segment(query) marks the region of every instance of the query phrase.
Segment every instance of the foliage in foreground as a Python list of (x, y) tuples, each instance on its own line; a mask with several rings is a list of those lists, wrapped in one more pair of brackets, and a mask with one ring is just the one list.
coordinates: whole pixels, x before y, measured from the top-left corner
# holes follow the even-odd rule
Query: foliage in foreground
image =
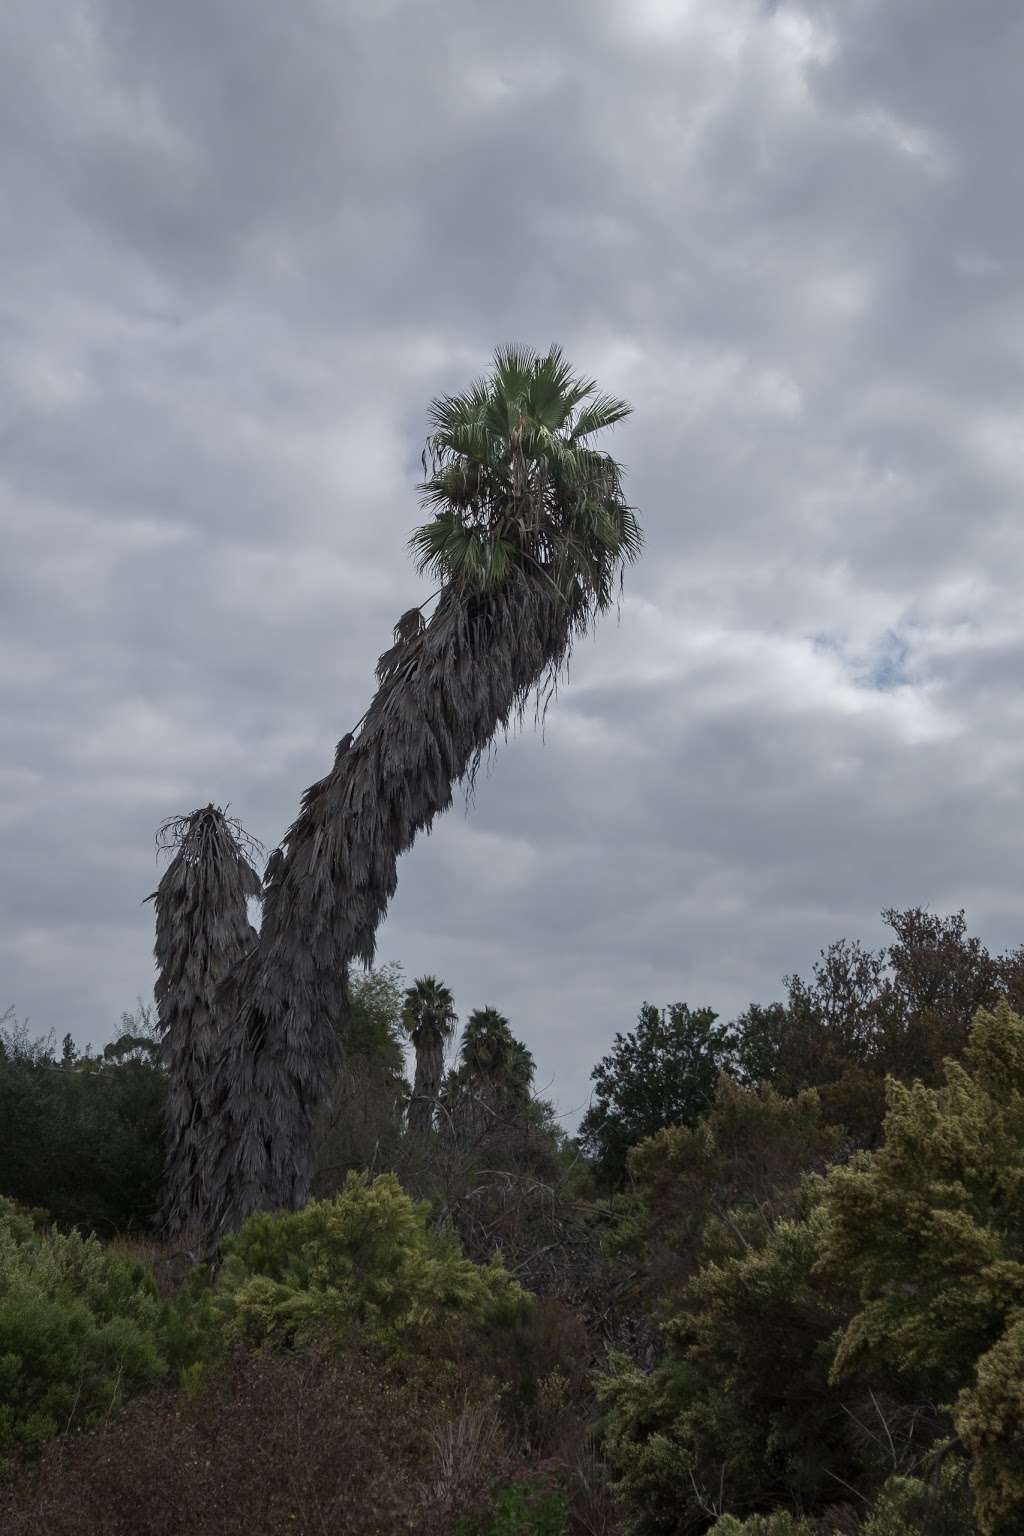
[(371, 1181), (352, 1172), (341, 1194), (332, 1201), (310, 1201), (300, 1212), (251, 1215), (238, 1235), (225, 1244), (225, 1262), (219, 1278), (215, 1305), (224, 1322), (227, 1337), (235, 1342), (300, 1344), (324, 1332), (339, 1340), (395, 1346), (408, 1335), (435, 1330), (451, 1319), (474, 1325), (511, 1321), (528, 1306), (527, 1296), (497, 1261), (482, 1267), (463, 1257), (454, 1238), (428, 1226), (429, 1206), (413, 1202), (391, 1173)]
[(447, 1384), (361, 1358), (358, 1353), (261, 1351), (238, 1354), (188, 1394), (156, 1391), (134, 1402), (123, 1417), (98, 1431), (52, 1447), (33, 1481), (0, 1501), (0, 1526), (7, 1536), (173, 1536), (279, 1536), (283, 1532), (369, 1536), (446, 1529), (453, 1505), (484, 1499), (488, 1480), (502, 1476), (506, 1464), (501, 1443), (476, 1444), (477, 1468), (447, 1463), (438, 1450), (446, 1425), (460, 1413)]
[(83, 1238), (78, 1232), (40, 1234), (12, 1202), (0, 1198), (0, 1458), (33, 1454), (53, 1435), (106, 1417), (131, 1395), (161, 1379), (168, 1369), (169, 1317), (144, 1266), (104, 1250), (94, 1237)]
[[(701, 1531), (714, 1513), (762, 1520), (737, 1529), (772, 1536), (801, 1530), (795, 1513), (818, 1516), (850, 1489), (861, 1499), (878, 1498), (868, 1529), (876, 1536), (924, 1530), (913, 1510), (934, 1504), (932, 1466), (946, 1461), (943, 1503), (966, 1502), (958, 1444), (967, 1454), (974, 1508), (957, 1529), (1009, 1536), (1024, 1523), (1024, 1022), (1005, 1005), (977, 1016), (963, 1063), (948, 1063), (943, 1088), (890, 1084), (883, 1146), (805, 1182), (800, 1207), (768, 1222), (743, 1204), (705, 1224), (700, 1266), (668, 1308), (665, 1361), (651, 1374), (621, 1358), (603, 1381), (606, 1448), (635, 1532)], [(671, 1136), (636, 1154), (642, 1165), (672, 1155)], [(777, 1512), (780, 1503), (795, 1512), (791, 1522)]]
[(1024, 1022), (1005, 1003), (976, 1017), (963, 1063), (948, 1062), (943, 1088), (889, 1084), (885, 1143), (877, 1153), (830, 1173), (823, 1200), (828, 1219), (821, 1267), (847, 1273), (860, 1287), (860, 1306), (844, 1331), (834, 1361), (833, 1378), (840, 1381), (866, 1364), (891, 1371), (918, 1395), (931, 1395), (951, 1411), (954, 1427), (972, 1459), (972, 1478), (981, 1530), (994, 1533), (1013, 1516), (1024, 1520)]

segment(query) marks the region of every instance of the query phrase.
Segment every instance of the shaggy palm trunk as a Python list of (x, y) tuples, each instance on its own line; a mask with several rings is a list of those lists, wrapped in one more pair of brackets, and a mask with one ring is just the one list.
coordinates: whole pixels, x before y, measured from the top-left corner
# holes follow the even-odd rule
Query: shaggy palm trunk
[(465, 1150), (478, 1148), (485, 1139), (494, 1119), (493, 1109), (479, 1082), (470, 1077), (463, 1082), (453, 1106), (451, 1129), (457, 1144)]
[(178, 847), (153, 897), (156, 921), (155, 954), (159, 970), (155, 990), (163, 1063), (169, 1077), (165, 1110), (165, 1163), (162, 1219), (168, 1234), (204, 1246), (212, 1192), (206, 1180), (206, 1143), (215, 1125), (210, 1097), (212, 1068), (223, 1053), (235, 1020), (217, 1004), (217, 988), (231, 969), (256, 944), (258, 936), (247, 917), (247, 898), (261, 894), (261, 880), (240, 843), (241, 829), (211, 804), (162, 827), (163, 846)]
[(454, 785), (473, 772), (494, 735), (523, 711), (532, 690), (554, 680), (576, 634), (586, 628), (591, 606), (567, 600), (542, 571), (535, 579), (512, 582), (488, 596), (467, 597), (454, 586), (445, 587), (429, 623), (409, 614), (396, 626), (396, 643), (378, 662), (379, 686), (355, 742), (348, 736), (339, 744), (332, 770), (304, 793), (300, 813), (267, 868), (259, 945), (227, 981), (221, 1000), (238, 1014), (238, 1026), (216, 1072), (219, 1139), (211, 1146), (205, 1178), (214, 1198), (213, 1221), (221, 1234), (235, 1229), (252, 1209), (301, 1206), (310, 1188), (312, 1120), (337, 1066), (339, 1021), (345, 1017), (347, 969), (352, 960), (373, 961), (376, 931), (397, 886), (397, 859), (452, 801)]
[(417, 1040), (415, 1048), (416, 1058), (413, 1092), (408, 1111), (408, 1124), (410, 1131), (422, 1135), (428, 1135), (434, 1126), (443, 1073), (444, 1053), (443, 1041), (439, 1037), (431, 1040)]

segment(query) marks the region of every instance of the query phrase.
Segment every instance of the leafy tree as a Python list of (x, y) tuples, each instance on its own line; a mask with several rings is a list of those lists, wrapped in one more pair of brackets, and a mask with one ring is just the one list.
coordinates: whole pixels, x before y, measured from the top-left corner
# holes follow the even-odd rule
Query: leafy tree
[(993, 960), (978, 939), (968, 936), (963, 911), (944, 918), (913, 907), (905, 910), (887, 909), (882, 915), (895, 936), (886, 948), (870, 952), (857, 941), (839, 940), (822, 951), (808, 982), (796, 975), (785, 978), (787, 1002), (752, 1006), (736, 1022), (736, 1070), (744, 1082), (770, 1082), (788, 1097), (807, 1087), (818, 1088), (826, 1117), (845, 1128), (856, 1143), (870, 1146), (878, 1141), (885, 1110), (884, 1077), (939, 1082), (943, 1058), (962, 1055), (976, 1009), (991, 1006), (1024, 970), (1011, 956)]
[(143, 1010), (138, 1017), (123, 1014), (121, 1039), (101, 1055), (78, 1054), (67, 1035), (58, 1062), (53, 1039), (32, 1039), (26, 1026), (11, 1019), (0, 1025), (0, 1193), (31, 1207), (44, 1207), (58, 1224), (109, 1235), (149, 1228), (159, 1205), (164, 1074), (154, 1062)]
[(920, 909), (887, 909), (882, 916), (896, 936), (886, 951), (889, 967), (888, 994), (895, 1005), (887, 1009), (887, 1019), (896, 1022), (884, 1030), (878, 1046), (885, 1072), (907, 1081), (917, 1077), (932, 1084), (941, 1081), (945, 1058), (962, 1056), (978, 1009), (993, 1007), (1005, 986), (1006, 962), (991, 956), (978, 938), (967, 935), (964, 910), (943, 918)]
[(974, 1020), (963, 1063), (946, 1062), (946, 1083), (939, 1089), (890, 1081), (884, 1143), (878, 1150), (832, 1172), (825, 1186), (826, 1236), (821, 1269), (850, 1277), (859, 1287), (860, 1305), (843, 1332), (833, 1367), (834, 1380), (868, 1364), (897, 1373), (910, 1389), (949, 1405), (959, 1435), (972, 1457), (972, 1476), (982, 1531), (993, 1534), (1024, 1515), (1024, 1438), (1021, 1388), (1024, 1338), (1024, 1022), (1003, 1001), (994, 1012), (980, 1012)]
[(313, 1118), (334, 1075), (336, 1021), (344, 1010), (347, 968), (355, 959), (372, 964), (377, 929), (397, 884), (397, 860), (451, 803), (454, 785), (472, 774), (497, 731), (522, 715), (531, 693), (547, 698), (575, 643), (615, 600), (624, 564), (639, 556), (640, 526), (623, 493), (620, 467), (593, 439), (630, 413), (628, 404), (598, 391), (595, 381), (577, 376), (556, 346), (543, 356), (512, 345), (496, 352), (492, 373), (465, 392), (433, 401), (422, 497), (430, 516), (410, 540), (421, 569), (439, 579), (438, 601), (428, 621), (418, 606), (399, 617), (392, 646), (377, 662), (378, 690), (356, 730), (341, 738), (329, 773), (306, 790), (299, 814), (267, 868), (259, 946), (232, 978), (229, 997), (241, 1014), (228, 1074), (235, 1087), (222, 1126), (223, 1155), (233, 1171), (218, 1225), (230, 1231), (257, 1205), (300, 1207), (309, 1191)]
[(350, 1169), (394, 1167), (404, 1126), (404, 1108), (410, 1092), (404, 1073), (405, 1064), (403, 1012), (405, 990), (400, 965), (394, 964), (355, 972), (350, 982), (350, 1006), (346, 1017), (340, 1021), (341, 1059), (331, 1090), (317, 1117), (315, 1133), (315, 1165), (314, 1192), (321, 1197), (338, 1191)]
[(396, 961), (380, 967), (363, 969), (351, 977), (349, 983), (349, 1009), (340, 1026), (344, 1059), (364, 1058), (375, 1063), (396, 1082), (403, 1080), (405, 1063), (403, 1013), (406, 989), (402, 985), (402, 967)]
[(420, 1135), (428, 1134), (433, 1128), (443, 1073), (445, 1046), (452, 1036), (457, 1020), (452, 994), (445, 985), (431, 975), (416, 979), (405, 995), (403, 1022), (416, 1052), (415, 1074), (409, 1113), (409, 1129)]
[(757, 1089), (740, 1085), (723, 1073), (710, 1114), (695, 1125), (667, 1127), (634, 1147), (627, 1156), (633, 1194), (618, 1242), (632, 1249), (643, 1262), (644, 1301), (650, 1306), (675, 1292), (690, 1277), (703, 1255), (709, 1225), (732, 1223), (736, 1212), (753, 1221), (762, 1243), (768, 1240), (776, 1222), (794, 1211), (801, 1182), (807, 1172), (824, 1171), (839, 1142), (839, 1132), (824, 1122), (817, 1093), (806, 1089), (794, 1099), (785, 1099), (767, 1084)]
[(691, 1125), (708, 1113), (714, 1101), (718, 1075), (730, 1058), (730, 1031), (716, 1023), (718, 1015), (709, 1008), (692, 1010), (684, 1003), (676, 1003), (663, 1010), (644, 1002), (634, 1031), (615, 1035), (612, 1048), (591, 1073), (595, 1086), (594, 1099), (579, 1128), (582, 1143), (596, 1160), (603, 1178), (610, 1184), (619, 1184), (625, 1175), (627, 1153), (632, 1146), (668, 1125)]

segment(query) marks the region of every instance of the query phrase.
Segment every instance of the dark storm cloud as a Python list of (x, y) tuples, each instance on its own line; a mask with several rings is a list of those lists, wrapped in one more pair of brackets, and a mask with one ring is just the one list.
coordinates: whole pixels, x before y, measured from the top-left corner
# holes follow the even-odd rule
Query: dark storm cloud
[(649, 535), (621, 615), (581, 649), (540, 741), (528, 731), (501, 748), (468, 816), (458, 806), (407, 859), (379, 950), (448, 979), (463, 1010), (491, 1001), (513, 1016), (567, 1107), (584, 1096), (589, 1067), (646, 996), (740, 1008), (843, 932), (879, 938), (881, 906), (922, 901), (967, 912), (993, 946), (1022, 938), (1019, 728), (1022, 435), (1021, 181), (1016, 74), (1024, 25), (1016, 5), (635, 1), (504, 7), (461, 0), (251, 7), (235, 0), (142, 7), (127, 0), (15, 0), (0, 14), (0, 452), (0, 602), (6, 629), (0, 664), (3, 992), (36, 1026), (100, 1040), (151, 981), (152, 831), (165, 814), (224, 800), (271, 845), (369, 697), (373, 663), (397, 614), (427, 592), (406, 557), (427, 401), (479, 373), (497, 341), (562, 342), (572, 360), (637, 407), (613, 440)]

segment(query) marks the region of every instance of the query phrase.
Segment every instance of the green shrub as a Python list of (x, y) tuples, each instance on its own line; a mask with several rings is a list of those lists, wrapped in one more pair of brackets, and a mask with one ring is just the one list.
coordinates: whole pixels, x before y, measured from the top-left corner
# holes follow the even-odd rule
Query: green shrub
[(992, 1013), (977, 1014), (962, 1064), (946, 1062), (946, 1085), (938, 1089), (889, 1083), (884, 1146), (846, 1168), (833, 1170), (826, 1182), (821, 1270), (848, 1276), (859, 1287), (860, 1303), (841, 1338), (833, 1369), (835, 1381), (866, 1364), (901, 1380), (907, 1391), (945, 1404), (970, 1455), (980, 1528), (989, 1536), (1024, 1521), (1024, 1274), (1024, 1022), (1003, 1003)]
[[(1018, 1530), (1024, 1527), (1024, 1315), (1018, 1315), (995, 1345), (977, 1363), (974, 1383), (959, 1394), (953, 1417), (963, 1442), (973, 1454), (972, 1478), (980, 1524), (984, 1533)], [(1019, 1524), (1007, 1526), (1006, 1520), (1015, 1516)]]
[(813, 1507), (834, 1498), (836, 1488), (850, 1476), (849, 1418), (828, 1379), (836, 1330), (847, 1317), (838, 1286), (825, 1286), (813, 1273), (820, 1250), (820, 1218), (813, 1208), (804, 1219), (781, 1222), (764, 1242), (762, 1218), (733, 1213), (729, 1222), (712, 1225), (706, 1260), (679, 1299), (664, 1327), (669, 1352), (660, 1366), (648, 1374), (619, 1356), (597, 1386), (605, 1406), (604, 1445), (618, 1491), (638, 1533), (677, 1532), (684, 1512), (695, 1523), (708, 1508), (747, 1509), (782, 1503)]
[(950, 1460), (942, 1468), (939, 1476), (929, 1482), (917, 1477), (893, 1476), (884, 1484), (862, 1528), (862, 1536), (974, 1536), (978, 1529), (973, 1511), (973, 1504), (965, 1463), (961, 1460)]
[(626, 1251), (634, 1251), (645, 1266), (645, 1301), (654, 1305), (684, 1283), (700, 1260), (711, 1221), (739, 1209), (759, 1220), (760, 1242), (793, 1206), (804, 1173), (825, 1167), (838, 1145), (838, 1131), (824, 1124), (817, 1092), (806, 1090), (793, 1099), (785, 1099), (769, 1086), (745, 1087), (723, 1073), (719, 1078), (714, 1103), (708, 1116), (695, 1126), (672, 1126), (643, 1141), (629, 1153), (628, 1165), (633, 1187), (632, 1196), (619, 1199), (624, 1216), (615, 1242)]
[(151, 1277), (141, 1264), (104, 1252), (95, 1238), (84, 1238), (77, 1232), (36, 1234), (31, 1219), (0, 1198), (0, 1457), (34, 1454), (52, 1435), (109, 1414), (128, 1396), (164, 1376), (168, 1364), (162, 1345), (165, 1312)]
[(757, 1515), (742, 1521), (731, 1515), (725, 1515), (712, 1527), (709, 1536), (819, 1536), (822, 1527), (816, 1522), (793, 1516), (787, 1512), (780, 1512), (770, 1515)]
[(543, 1477), (532, 1479), (522, 1479), (499, 1488), (492, 1497), (490, 1508), (483, 1514), (461, 1517), (455, 1524), (455, 1536), (567, 1536), (569, 1529), (569, 1503), (565, 1494)]
[(300, 1344), (319, 1334), (393, 1347), (403, 1340), (428, 1337), (447, 1318), (475, 1325), (515, 1321), (529, 1305), (527, 1296), (497, 1261), (482, 1267), (464, 1258), (455, 1239), (428, 1227), (428, 1205), (414, 1203), (391, 1173), (370, 1181), (365, 1175), (350, 1173), (342, 1193), (332, 1200), (312, 1201), (296, 1213), (252, 1215), (235, 1238), (228, 1240), (214, 1303), (230, 1342)]

